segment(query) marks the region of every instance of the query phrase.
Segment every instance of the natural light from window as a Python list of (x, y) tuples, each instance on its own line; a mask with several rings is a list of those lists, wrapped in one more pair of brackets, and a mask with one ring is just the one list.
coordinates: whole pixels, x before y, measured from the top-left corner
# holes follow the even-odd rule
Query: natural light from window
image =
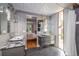
[(64, 38), (63, 33), (63, 11), (60, 11), (59, 14), (59, 48), (63, 49), (63, 36)]

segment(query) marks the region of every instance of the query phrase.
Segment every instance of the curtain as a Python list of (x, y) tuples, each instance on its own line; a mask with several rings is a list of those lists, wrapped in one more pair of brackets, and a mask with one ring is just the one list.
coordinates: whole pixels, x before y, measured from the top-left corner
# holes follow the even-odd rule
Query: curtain
[(77, 55), (76, 50), (75, 36), (75, 23), (76, 17), (75, 10), (68, 9), (64, 9), (64, 50), (66, 55), (72, 56), (76, 56)]

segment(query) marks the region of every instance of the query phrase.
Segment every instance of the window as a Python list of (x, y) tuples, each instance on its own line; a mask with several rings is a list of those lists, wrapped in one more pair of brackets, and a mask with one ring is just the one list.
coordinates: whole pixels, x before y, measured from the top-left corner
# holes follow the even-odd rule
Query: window
[(59, 13), (59, 26), (58, 24), (59, 28), (59, 48), (63, 49), (63, 37), (64, 39), (63, 32), (63, 11), (62, 11), (60, 12)]
[(47, 32), (47, 19), (45, 19), (44, 31)]

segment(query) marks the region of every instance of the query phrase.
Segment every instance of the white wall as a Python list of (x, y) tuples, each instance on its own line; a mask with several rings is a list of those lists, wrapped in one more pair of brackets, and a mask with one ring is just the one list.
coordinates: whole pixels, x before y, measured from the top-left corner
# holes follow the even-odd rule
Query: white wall
[(58, 23), (59, 17), (59, 13), (55, 13), (57, 14), (54, 14), (49, 17), (48, 24), (48, 31), (51, 31), (52, 34), (56, 36), (56, 41), (55, 39), (56, 43), (55, 41), (55, 46), (58, 47)]
[(16, 34), (23, 34), (21, 33), (26, 32), (26, 24), (27, 26), (26, 21), (26, 15), (21, 13), (17, 13), (16, 16), (17, 23), (15, 23), (15, 29), (14, 30)]
[(74, 10), (66, 9), (64, 9), (64, 50), (67, 55), (74, 56), (76, 55), (76, 50), (75, 37), (75, 18), (76, 20), (75, 11)]

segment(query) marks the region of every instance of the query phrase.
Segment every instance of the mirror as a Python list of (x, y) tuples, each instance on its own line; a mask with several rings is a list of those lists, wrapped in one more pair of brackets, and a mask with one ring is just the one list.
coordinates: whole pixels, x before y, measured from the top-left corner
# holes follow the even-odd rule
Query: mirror
[(42, 20), (38, 20), (38, 31), (41, 32), (43, 31), (43, 24), (44, 26), (43, 22), (45, 21)]

